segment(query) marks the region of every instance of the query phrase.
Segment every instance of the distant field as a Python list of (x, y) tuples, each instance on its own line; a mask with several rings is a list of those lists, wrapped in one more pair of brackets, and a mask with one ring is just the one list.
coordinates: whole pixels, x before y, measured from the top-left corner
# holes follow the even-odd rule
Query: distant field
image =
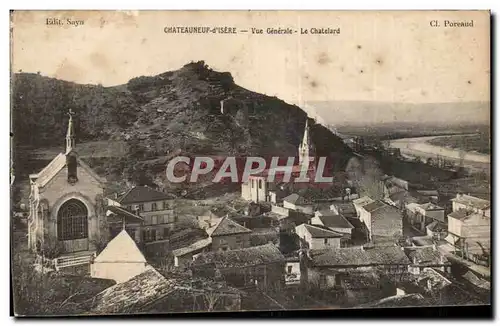
[(456, 135), (444, 137), (436, 138), (429, 140), (428, 143), (436, 146), (447, 147), (455, 149), (459, 149), (464, 150), (469, 152), (474, 151), (480, 153), (486, 154), (490, 154), (491, 150), (490, 145), (490, 138), (489, 134), (481, 133), (482, 134), (470, 135)]

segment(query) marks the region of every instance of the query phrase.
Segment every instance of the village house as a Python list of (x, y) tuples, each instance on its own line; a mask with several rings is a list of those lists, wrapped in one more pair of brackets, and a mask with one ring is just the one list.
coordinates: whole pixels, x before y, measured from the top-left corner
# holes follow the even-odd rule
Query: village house
[(57, 269), (65, 267), (78, 266), (87, 268), (91, 259), (94, 255), (99, 244), (108, 241), (108, 228), (104, 209), (106, 205), (103, 197), (105, 180), (97, 175), (89, 166), (80, 159), (76, 150), (75, 134), (73, 123), (73, 112), (70, 111), (66, 140), (66, 147), (64, 153), (59, 154), (43, 169), (38, 173), (29, 175), (30, 185), (28, 228), (28, 247), (39, 255), (43, 254), (45, 259), (50, 259)]
[(212, 238), (208, 237), (210, 238), (201, 239), (193, 243), (188, 246), (176, 249), (171, 252), (174, 258), (174, 267), (188, 267), (197, 255), (203, 252), (209, 251), (211, 250)]
[(121, 206), (138, 215), (144, 220), (142, 228), (142, 242), (145, 244), (158, 241), (167, 240), (170, 234), (173, 230), (177, 221), (177, 217), (172, 208), (172, 195), (161, 192), (146, 186), (137, 186), (132, 188), (115, 201)]
[(93, 261), (90, 266), (91, 276), (97, 278), (109, 279), (113, 280), (117, 283), (125, 282), (131, 278), (144, 272), (148, 265), (144, 256), (128, 233), (123, 229), (118, 235), (109, 242), (103, 250)]
[(360, 220), (366, 225), (369, 241), (376, 246), (394, 245), (402, 237), (403, 231), (403, 221), (402, 214), (400, 210), (381, 201), (375, 201), (366, 205), (365, 205), (360, 208)]
[(375, 300), (395, 293), (395, 287), (388, 284), (382, 284), (381, 276), (395, 280), (406, 272), (411, 262), (400, 247), (378, 247), (366, 250), (362, 248), (345, 248), (316, 251), (310, 251), (308, 255), (304, 255), (301, 264), (307, 266), (301, 273), (301, 283), (308, 287), (324, 291), (332, 291), (340, 296), (339, 300), (358, 304)]
[(230, 215), (232, 211), (231, 211), (226, 207), (217, 207), (209, 210), (204, 213), (203, 215), (197, 216), (197, 222), (199, 227), (204, 230), (208, 229), (216, 225), (223, 217), (228, 216)]
[(295, 228), (295, 233), (306, 243), (308, 248), (312, 249), (341, 248), (341, 240), (343, 236), (342, 234), (333, 231), (321, 225), (301, 224)]
[(478, 210), (476, 212), (460, 209), (452, 212), (448, 216), (448, 235), (445, 240), (454, 247), (461, 257), (468, 259), (474, 262), (489, 266), (490, 257), (490, 244), (491, 224), (490, 217), (484, 215), (484, 211)]
[(274, 244), (265, 244), (267, 245), (258, 246), (235, 250), (225, 251), (215, 251), (203, 253), (197, 256), (192, 264), (193, 275), (203, 277), (212, 278), (223, 277), (227, 283), (234, 287), (241, 288), (255, 287), (265, 292), (270, 291), (276, 291), (282, 289), (285, 283), (285, 258)]
[(94, 315), (108, 315), (130, 313), (198, 312), (203, 311), (237, 311), (241, 309), (241, 291), (230, 287), (221, 282), (214, 282), (210, 280), (181, 275), (164, 276), (152, 267), (150, 265), (147, 270), (125, 282), (111, 286), (83, 304), (84, 310)]
[(429, 202), (424, 204), (411, 203), (406, 205), (406, 215), (409, 223), (417, 230), (423, 233), (426, 233), (426, 227), (433, 222), (439, 223), (446, 226), (445, 213), (445, 209), (435, 204)]
[(404, 251), (412, 263), (409, 267), (409, 272), (416, 275), (422, 272), (426, 268), (434, 268), (443, 272), (444, 273), (451, 273), (451, 264), (445, 256), (439, 251), (435, 245), (430, 246), (419, 246), (405, 247)]
[(352, 219), (357, 219), (357, 214), (356, 209), (352, 201), (348, 202), (336, 202), (330, 205), (330, 210), (334, 212), (338, 215), (341, 215), (345, 217), (348, 221)]
[(296, 193), (293, 193), (283, 199), (283, 207), (287, 209), (298, 211), (307, 214), (313, 214), (313, 206), (314, 206), (312, 202), (307, 200), (303, 197)]
[(142, 246), (142, 227), (144, 220), (139, 216), (131, 212), (120, 206), (108, 206), (106, 214), (109, 227), (109, 234), (110, 238), (115, 238), (124, 228), (136, 243)]
[(320, 210), (315, 212), (315, 216), (311, 220), (311, 224), (316, 225), (320, 225), (325, 227), (337, 233), (342, 235), (341, 243), (341, 247), (344, 247), (348, 245), (351, 239), (352, 233), (354, 226), (342, 215), (330, 210)]
[(226, 216), (221, 219), (217, 224), (210, 228), (206, 230), (207, 233), (212, 240), (211, 247), (213, 251), (223, 251), (246, 248), (250, 246), (250, 235), (252, 232), (252, 230), (242, 226), (230, 218)]
[(364, 206), (376, 201), (367, 196), (364, 196), (353, 200), (352, 202), (355, 208), (356, 214), (358, 218), (362, 221), (366, 219), (366, 211), (362, 209)]
[(453, 212), (461, 210), (465, 210), (474, 212), (485, 216), (490, 217), (490, 201), (479, 198), (472, 196), (458, 193), (455, 198), (451, 199), (452, 203), (452, 208)]

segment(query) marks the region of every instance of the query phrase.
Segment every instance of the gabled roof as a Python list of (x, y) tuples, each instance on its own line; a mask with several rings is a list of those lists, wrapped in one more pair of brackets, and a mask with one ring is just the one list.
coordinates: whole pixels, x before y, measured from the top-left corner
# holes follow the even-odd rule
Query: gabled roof
[(162, 192), (156, 190), (146, 186), (137, 186), (132, 188), (121, 197), (118, 202), (123, 205), (138, 203), (154, 201), (166, 200), (175, 198), (172, 195)]
[[(62, 170), (66, 165), (67, 159), (67, 155), (63, 153), (59, 153), (47, 166), (38, 173), (30, 176), (32, 177), (36, 177), (36, 183), (41, 187), (43, 187), (51, 180), (56, 176), (58, 172)], [(78, 165), (83, 168), (102, 185), (106, 180), (97, 175), (93, 170), (78, 157), (75, 151), (72, 151), (67, 154), (76, 155)]]
[(338, 203), (334, 204), (337, 208), (337, 209), (343, 216), (348, 218), (352, 217), (356, 217), (356, 210), (353, 203), (351, 202), (346, 202), (342, 203)]
[(173, 256), (177, 256), (177, 257), (185, 255), (189, 253), (195, 252), (211, 245), (213, 239), (209, 238), (205, 238), (207, 239), (202, 239), (195, 242), (185, 247), (176, 249), (172, 251)]
[(283, 197), (283, 201), (290, 202), (288, 203), (299, 205), (308, 204), (308, 202), (303, 197), (296, 193), (294, 193), (290, 195), (284, 198)]
[(486, 209), (490, 207), (490, 201), (479, 198), (473, 196), (462, 194), (464, 195), (456, 195), (458, 196), (452, 199), (451, 200), (451, 201), (465, 205), (473, 207), (479, 209)]
[(297, 227), (300, 227), (302, 226), (308, 231), (312, 238), (341, 238), (342, 236), (343, 235), (333, 231), (319, 225), (302, 224)]
[(361, 206), (359, 207), (364, 207), (366, 205), (375, 201), (371, 198), (367, 196), (363, 196), (363, 197), (355, 199), (352, 201), (354, 205)]
[(414, 263), (418, 265), (426, 265), (430, 266), (441, 265), (449, 264), (447, 258), (442, 255), (438, 250), (431, 247), (421, 247), (415, 246), (417, 247), (406, 247), (404, 250), (410, 260)]
[(234, 296), (240, 296), (243, 294), (240, 290), (230, 287), (224, 282), (216, 282), (209, 279), (195, 278), (186, 275), (172, 274), (163, 275), (149, 265), (147, 270), (125, 282), (113, 286), (103, 291), (86, 302), (84, 309), (92, 314), (115, 314), (151, 312), (151, 307), (160, 302), (171, 308), (173, 312), (185, 312), (192, 308), (191, 300), (197, 296), (207, 294), (214, 294), (218, 296), (216, 297), (229, 295)]
[(94, 314), (107, 314), (131, 312), (140, 312), (140, 309), (148, 304), (164, 297), (175, 290), (174, 282), (163, 277), (160, 273), (150, 266), (146, 271), (136, 276), (125, 282), (117, 284), (105, 290), (92, 299), (91, 303), (90, 312)]
[(444, 208), (430, 202), (423, 204), (420, 205), (420, 207), (427, 211), (428, 210), (444, 210)]
[(321, 220), (321, 221), (325, 227), (330, 228), (348, 228), (353, 229), (354, 227), (344, 216), (340, 215), (330, 214), (332, 215), (322, 215), (317, 217)]
[(125, 217), (126, 222), (133, 223), (142, 222), (143, 218), (119, 206), (108, 206), (106, 209), (119, 217)]
[(386, 204), (381, 201), (375, 201), (373, 202), (372, 202), (363, 206), (364, 209), (369, 212), (372, 212), (385, 206), (387, 206), (387, 204)]
[(195, 259), (194, 264), (196, 266), (208, 264), (214, 264), (217, 268), (240, 267), (244, 267), (281, 262), (285, 262), (285, 258), (276, 246), (272, 244), (265, 244), (267, 245), (257, 246), (235, 250), (212, 252), (202, 253)]
[(134, 241), (126, 231), (122, 230), (118, 235), (109, 242), (101, 253), (95, 258), (94, 263), (146, 263), (146, 259), (139, 249)]
[(207, 234), (212, 237), (217, 236), (221, 236), (235, 234), (247, 233), (251, 233), (252, 230), (242, 226), (230, 218), (226, 216), (219, 220), (219, 222), (213, 227), (207, 229)]
[(377, 247), (365, 250), (361, 248), (337, 248), (326, 251), (312, 258), (314, 266), (359, 266), (382, 265), (409, 265), (410, 261), (403, 251), (400, 247), (393, 246), (391, 247)]

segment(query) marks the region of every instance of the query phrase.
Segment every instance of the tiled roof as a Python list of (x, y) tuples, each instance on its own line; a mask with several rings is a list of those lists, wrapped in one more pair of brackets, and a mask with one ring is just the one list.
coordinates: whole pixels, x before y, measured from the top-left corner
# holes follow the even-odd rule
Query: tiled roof
[(431, 266), (449, 264), (447, 258), (442, 255), (438, 250), (431, 247), (420, 247), (406, 247), (404, 250), (411, 262), (420, 265), (427, 265)]
[(298, 194), (294, 193), (290, 195), (284, 198), (283, 197), (283, 201), (290, 202), (288, 203), (299, 205), (309, 204), (309, 202), (305, 201), (307, 200)]
[(348, 202), (344, 203), (341, 203), (335, 204), (340, 214), (347, 218), (354, 217), (356, 216), (356, 211), (354, 206), (352, 202)]
[(132, 263), (146, 263), (146, 259), (139, 249), (134, 241), (126, 231), (122, 230), (118, 235), (109, 242), (101, 253), (95, 258), (94, 262), (97, 263), (119, 263), (123, 262)]
[(120, 204), (124, 205), (144, 202), (166, 200), (175, 198), (172, 195), (158, 191), (149, 187), (145, 186), (137, 186), (132, 188), (122, 196), (119, 200)]
[(408, 307), (428, 305), (427, 301), (421, 294), (417, 293), (408, 294), (404, 295), (388, 297), (375, 302), (364, 305), (366, 307), (380, 307), (378, 308), (384, 307), (388, 308), (395, 307)]
[(444, 210), (444, 208), (430, 202), (423, 204), (420, 205), (421, 209), (422, 208), (425, 210)]
[(454, 202), (462, 204), (473, 207), (479, 209), (486, 209), (490, 207), (490, 201), (479, 198), (473, 196), (467, 195), (463, 194), (465, 195), (460, 195), (452, 199), (450, 199)]
[(353, 204), (357, 205), (358, 206), (362, 207), (366, 205), (374, 202), (374, 200), (367, 196), (366, 196), (356, 199), (353, 200)]
[(322, 254), (313, 257), (313, 264), (316, 266), (358, 266), (381, 265), (388, 265), (401, 264), (399, 265), (411, 264), (408, 258), (400, 247), (393, 246), (391, 247), (378, 247), (366, 250), (359, 248), (338, 248), (326, 251)]
[[(179, 275), (168, 275), (164, 276), (153, 268), (149, 267), (146, 271), (141, 274), (136, 276), (125, 282), (113, 286), (105, 290), (86, 302), (87, 310), (92, 314), (112, 314), (135, 313), (147, 312), (148, 307), (162, 299), (171, 300), (168, 302), (182, 302), (183, 298), (188, 298), (192, 299), (194, 294), (215, 293), (237, 295), (241, 295), (242, 292), (234, 288), (228, 286), (222, 282), (214, 282), (208, 279), (193, 278)], [(186, 307), (184, 311), (188, 310), (192, 307)]]
[(340, 234), (320, 225), (301, 224), (298, 227), (302, 226), (310, 233), (312, 238), (338, 238), (342, 237), (342, 234)]
[(396, 216), (401, 216), (402, 213), (401, 213), (399, 209), (393, 206), (383, 203), (383, 205), (376, 209), (371, 211), (372, 218), (372, 222), (376, 217), (381, 216), (386, 216), (390, 214), (392, 214)]
[(175, 290), (175, 282), (172, 280), (168, 280), (151, 266), (148, 270), (136, 276), (125, 282), (113, 286), (105, 290), (92, 299), (90, 310), (91, 314), (107, 314), (130, 313), (140, 312), (148, 304), (164, 297)]
[(204, 239), (201, 239), (186, 247), (181, 248), (173, 250), (172, 253), (175, 256), (182, 256), (187, 254), (193, 252), (197, 251), (209, 246), (212, 242), (212, 238), (208, 238)]
[(247, 228), (242, 226), (233, 220), (228, 217), (223, 217), (214, 227), (207, 229), (208, 235), (212, 237), (217, 236), (221, 236), (234, 234), (249, 233), (253, 232)]
[(109, 206), (108, 205), (107, 210), (115, 214), (120, 218), (125, 216), (126, 221), (131, 223), (138, 222), (142, 222), (143, 218), (119, 206)]
[(387, 204), (386, 204), (381, 201), (375, 201), (373, 202), (372, 202), (363, 206), (364, 209), (369, 212), (372, 212), (385, 206), (387, 206)]
[(242, 267), (266, 264), (278, 262), (285, 262), (285, 258), (274, 244), (265, 244), (267, 245), (258, 246), (235, 250), (216, 252), (209, 252), (200, 254), (194, 261), (194, 265), (215, 264), (218, 268), (237, 267)]
[(317, 217), (322, 221), (322, 222), (325, 227), (332, 228), (349, 228), (351, 229), (355, 227), (346, 219), (346, 218), (341, 215), (325, 215)]

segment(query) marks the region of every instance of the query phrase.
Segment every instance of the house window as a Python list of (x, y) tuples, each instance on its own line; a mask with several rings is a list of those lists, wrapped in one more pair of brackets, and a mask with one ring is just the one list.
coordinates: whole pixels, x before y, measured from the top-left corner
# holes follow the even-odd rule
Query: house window
[(157, 203), (152, 203), (151, 208), (152, 211), (156, 211), (157, 209)]
[(328, 239), (326, 238), (325, 237), (324, 242), (325, 245), (328, 244)]
[(174, 223), (177, 223), (178, 221), (178, 217), (176, 216), (174, 216)]
[(163, 201), (161, 206), (163, 210), (164, 209), (167, 209), (168, 205), (166, 201)]
[(71, 240), (87, 238), (88, 236), (88, 212), (84, 203), (75, 199), (70, 199), (62, 205), (57, 214), (57, 224), (58, 240)]
[(163, 229), (163, 238), (165, 239), (169, 237), (170, 233), (170, 229), (167, 227)]
[(322, 274), (320, 274), (319, 280), (320, 286), (326, 286), (327, 284), (327, 279), (326, 275)]
[(291, 274), (292, 272), (293, 266), (287, 266), (287, 274)]
[(156, 230), (154, 229), (149, 229), (144, 231), (143, 236), (144, 242), (147, 242), (156, 241), (157, 237)]
[(128, 211), (133, 211), (132, 208), (132, 206), (130, 205), (128, 205), (127, 208)]
[(151, 224), (154, 225), (158, 224), (158, 216), (154, 215), (152, 216), (151, 217)]
[(139, 205), (138, 206), (139, 213), (140, 212), (146, 211), (144, 209), (144, 204), (141, 204)]

